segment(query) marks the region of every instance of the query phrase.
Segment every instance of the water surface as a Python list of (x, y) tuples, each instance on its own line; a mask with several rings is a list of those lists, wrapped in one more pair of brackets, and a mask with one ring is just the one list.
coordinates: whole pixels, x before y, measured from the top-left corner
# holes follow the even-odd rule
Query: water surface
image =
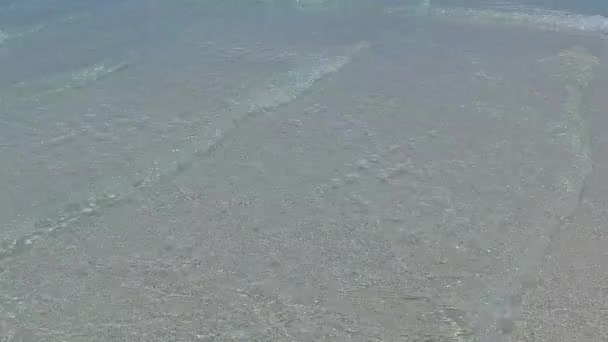
[[(260, 2), (174, 1), (36, 1), (4, 2), (0, 7), (0, 185), (0, 334), (6, 341), (197, 341), (235, 340), (252, 341), (485, 341), (550, 340), (552, 330), (535, 321), (548, 277), (543, 272), (562, 232), (586, 206), (589, 183), (603, 178), (601, 96), (594, 95), (603, 83), (606, 20), (601, 6), (570, 7), (557, 2), (500, 3), (386, 1), (377, 3), (329, 1)], [(589, 328), (580, 333), (600, 337), (602, 330)]]

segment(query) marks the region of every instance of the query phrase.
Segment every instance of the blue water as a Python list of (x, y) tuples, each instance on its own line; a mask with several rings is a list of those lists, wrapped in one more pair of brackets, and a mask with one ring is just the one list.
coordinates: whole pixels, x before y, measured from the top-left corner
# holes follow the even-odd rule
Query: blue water
[[(271, 0), (217, 0), (222, 6), (209, 6), (201, 0), (0, 0), (0, 341), (77, 341), (100, 340), (157, 341), (404, 340), (470, 341), (502, 341), (514, 328), (524, 287), (536, 273), (560, 217), (568, 216), (577, 206), (593, 161), (585, 117), (579, 113), (588, 75), (601, 55), (603, 41), (596, 32), (608, 32), (608, 4), (601, 1), (526, 0), (432, 0), (432, 7), (468, 7), (460, 22), (389, 10), (414, 0), (341, 0), (349, 10), (298, 8), (296, 0), (270, 5)], [(517, 25), (486, 25), (496, 10)]]
[(591, 15), (597, 15), (608, 16), (608, 2), (601, 0), (520, 0), (515, 2), (537, 7), (558, 10), (562, 10), (580, 14)]
[(433, 7), (442, 8), (463, 8), (475, 10), (487, 10), (507, 13), (512, 15), (511, 19), (520, 20), (523, 22), (534, 22), (547, 28), (551, 28), (559, 30), (564, 29), (571, 29), (589, 32), (600, 32), (608, 35), (608, 3), (601, 1), (576, 1), (554, 0), (457, 0), (436, 0), (432, 2)]
[(608, 1), (598, 0), (434, 0), (434, 4), (445, 6), (462, 6), (488, 8), (509, 8), (525, 6), (525, 7), (559, 11), (565, 11), (578, 14), (591, 15), (597, 15), (608, 16)]

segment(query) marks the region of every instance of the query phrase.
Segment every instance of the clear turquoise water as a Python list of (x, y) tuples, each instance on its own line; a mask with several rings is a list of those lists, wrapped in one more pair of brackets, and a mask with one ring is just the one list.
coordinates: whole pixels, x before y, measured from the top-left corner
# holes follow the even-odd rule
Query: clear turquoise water
[(600, 0), (582, 0), (580, 1), (574, 0), (492, 0), (435, 0), (434, 3), (449, 6), (458, 6), (506, 8), (510, 7), (525, 6), (533, 8), (563, 11), (574, 13), (589, 15), (599, 15), (608, 16), (608, 2)]
[[(594, 39), (515, 25), (501, 28), (474, 22), (435, 21), (377, 9), (398, 7), (406, 1), (349, 2), (348, 10), (245, 3), (203, 7), (194, 0), (13, 0), (0, 3), (0, 234), (0, 336), (3, 341), (22, 341), (123, 340), (167, 341), (218, 340), (400, 340), (406, 337), (443, 341), (501, 341), (515, 329), (522, 291), (533, 279), (556, 223), (578, 206), (592, 159), (588, 124), (580, 113), (582, 95), (572, 81), (586, 78), (562, 67), (575, 64), (588, 71), (603, 47)], [(592, 33), (605, 28), (603, 3), (546, 1), (435, 1), (432, 6), (458, 6), (539, 15), (543, 23)]]
[(522, 1), (523, 4), (545, 8), (559, 10), (564, 10), (575, 13), (590, 15), (597, 15), (608, 16), (608, 2), (600, 0), (531, 0), (527, 1)]

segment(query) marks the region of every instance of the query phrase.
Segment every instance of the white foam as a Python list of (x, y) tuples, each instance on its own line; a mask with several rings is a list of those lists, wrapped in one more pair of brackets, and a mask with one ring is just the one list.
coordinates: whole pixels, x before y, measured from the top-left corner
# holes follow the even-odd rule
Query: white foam
[(442, 8), (438, 7), (431, 10), (435, 14), (457, 18), (460, 17), (483, 21), (491, 21), (518, 24), (530, 25), (545, 29), (558, 31), (567, 30), (574, 30), (588, 32), (595, 32), (608, 34), (608, 18), (600, 15), (591, 16), (564, 12), (522, 7), (511, 8), (498, 10), (494, 9), (451, 8)]
[(588, 16), (581, 15), (578, 15), (570, 17), (570, 21), (574, 27), (584, 31), (588, 31), (599, 32), (603, 33), (608, 34), (608, 18), (604, 17), (600, 15)]

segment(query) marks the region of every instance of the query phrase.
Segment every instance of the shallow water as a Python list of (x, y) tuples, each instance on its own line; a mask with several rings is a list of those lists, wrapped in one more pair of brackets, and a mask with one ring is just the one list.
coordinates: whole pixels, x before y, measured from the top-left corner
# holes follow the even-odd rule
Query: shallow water
[(501, 0), (436, 0), (432, 3), (436, 5), (447, 6), (465, 6), (477, 8), (499, 8), (505, 10), (519, 8), (525, 8), (529, 10), (544, 10), (563, 11), (590, 16), (597, 15), (608, 16), (608, 5), (605, 1), (599, 0), (586, 0), (582, 1), (560, 0), (511, 0), (509, 1)]
[[(538, 7), (473, 6), (465, 10), (433, 2), (430, 8), (392, 0), (375, 4), (298, 2), (293, 5), (183, 1), (41, 2), (32, 0), (0, 6), (0, 17), (7, 18), (0, 29), (0, 185), (0, 336), (8, 341), (213, 341), (217, 340), (270, 341), (507, 341), (543, 339), (551, 328), (538, 328), (532, 316), (547, 279), (542, 272), (565, 226), (571, 225), (584, 205), (589, 181), (602, 178), (602, 104), (592, 94), (604, 83), (604, 18), (543, 11)], [(584, 336), (601, 337), (602, 329), (588, 328)]]

